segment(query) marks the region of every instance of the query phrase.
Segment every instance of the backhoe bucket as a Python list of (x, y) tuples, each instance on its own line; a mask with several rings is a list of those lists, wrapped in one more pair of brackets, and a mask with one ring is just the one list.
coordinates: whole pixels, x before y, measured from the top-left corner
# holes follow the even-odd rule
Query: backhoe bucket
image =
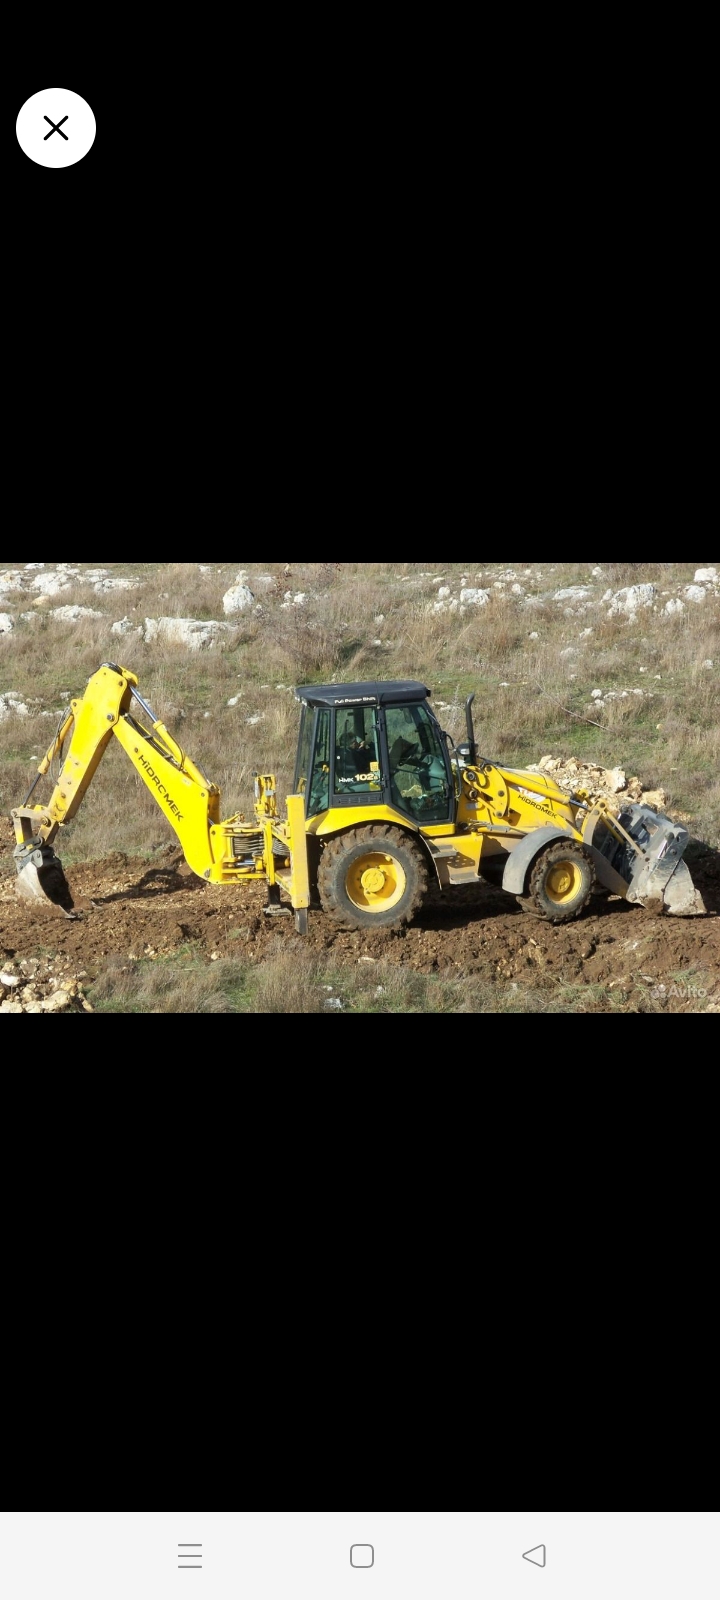
[(48, 901), (59, 906), (69, 916), (76, 915), (73, 911), (74, 901), (60, 861), (49, 845), (29, 843), (17, 846), (14, 853), (17, 872), (16, 891), (21, 898), (33, 901)]
[(628, 840), (618, 837), (602, 818), (593, 822), (587, 832), (587, 841), (600, 856), (595, 858), (599, 878), (602, 883), (606, 864), (612, 871), (605, 879), (607, 886), (617, 889), (629, 900), (659, 914), (684, 916), (707, 915), (707, 909), (686, 865), (681, 859), (689, 842), (689, 834), (684, 827), (642, 805), (631, 805), (621, 812), (617, 821), (639, 849), (634, 850)]

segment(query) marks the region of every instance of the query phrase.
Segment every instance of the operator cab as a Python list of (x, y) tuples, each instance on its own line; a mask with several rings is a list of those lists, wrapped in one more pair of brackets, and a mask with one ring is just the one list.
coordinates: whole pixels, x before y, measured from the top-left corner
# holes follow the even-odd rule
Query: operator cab
[(445, 738), (428, 701), (431, 691), (419, 682), (397, 681), (296, 687), (295, 696), (303, 705), (293, 792), (304, 795), (307, 819), (333, 808), (384, 805), (402, 812), (418, 827), (453, 822), (455, 809), (453, 776)]

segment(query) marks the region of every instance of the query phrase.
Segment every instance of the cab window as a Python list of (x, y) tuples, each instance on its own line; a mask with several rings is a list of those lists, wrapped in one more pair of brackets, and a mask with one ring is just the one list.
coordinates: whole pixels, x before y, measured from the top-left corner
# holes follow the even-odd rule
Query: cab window
[(376, 791), (381, 788), (381, 771), (378, 742), (376, 709), (372, 707), (355, 707), (347, 710), (339, 708), (336, 714), (335, 791), (340, 794)]
[(320, 812), (328, 809), (330, 804), (330, 710), (322, 709), (317, 712), (317, 724), (313, 762), (313, 769), (309, 801), (306, 805), (306, 817), (315, 816)]
[(386, 722), (392, 799), (395, 805), (420, 823), (444, 822), (449, 821), (450, 792), (444, 751), (439, 730), (423, 704), (386, 708)]
[(309, 772), (314, 718), (314, 710), (305, 705), (302, 710), (297, 759), (294, 782), (294, 793), (305, 796)]

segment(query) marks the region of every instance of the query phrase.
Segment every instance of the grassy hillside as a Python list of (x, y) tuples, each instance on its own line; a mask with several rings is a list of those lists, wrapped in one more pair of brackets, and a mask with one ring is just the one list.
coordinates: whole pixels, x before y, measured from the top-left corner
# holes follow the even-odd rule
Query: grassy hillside
[[(664, 787), (670, 809), (682, 814), (694, 834), (716, 846), (720, 841), (720, 720), (717, 685), (720, 662), (720, 588), (711, 582), (692, 584), (699, 564), (569, 563), (517, 565), (311, 563), (294, 566), (266, 561), (260, 565), (120, 564), (99, 569), (80, 563), (57, 572), (54, 566), (0, 570), (0, 611), (7, 623), (0, 635), (0, 805), (4, 814), (25, 795), (63, 706), (103, 659), (119, 660), (137, 673), (144, 696), (223, 792), (223, 814), (252, 806), (252, 772), (276, 769), (282, 794), (291, 785), (298, 712), (291, 688), (301, 682), (399, 676), (416, 677), (431, 685), (442, 722), (456, 738), (462, 733), (464, 697), (475, 689), (479, 743), (483, 753), (512, 764), (535, 762), (546, 754), (576, 755), (639, 774), (647, 787)], [(66, 861), (92, 858), (113, 849), (148, 854), (168, 836), (164, 820), (120, 751), (111, 749), (62, 848)], [(230, 624), (211, 646), (194, 651), (159, 634), (147, 640), (145, 619), (189, 618)], [(641, 583), (654, 585), (653, 601), (630, 615), (602, 597)], [(226, 616), (222, 599), (242, 570), (254, 599), (245, 612)], [(486, 590), (489, 598), (460, 603), (466, 590)], [(66, 620), (73, 606), (101, 613)], [(113, 633), (111, 624), (125, 620), (127, 632)]]

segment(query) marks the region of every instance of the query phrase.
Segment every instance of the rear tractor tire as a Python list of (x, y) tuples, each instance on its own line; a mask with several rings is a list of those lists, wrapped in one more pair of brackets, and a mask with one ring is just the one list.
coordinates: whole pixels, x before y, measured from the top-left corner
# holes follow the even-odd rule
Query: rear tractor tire
[(581, 845), (571, 842), (558, 841), (541, 852), (531, 867), (525, 896), (519, 902), (523, 909), (554, 924), (561, 924), (579, 917), (591, 897), (595, 884), (595, 873), (591, 858)]
[(351, 830), (330, 840), (324, 846), (318, 869), (318, 888), (323, 909), (337, 927), (390, 927), (408, 923), (425, 900), (428, 884), (427, 866), (421, 848), (399, 828), (386, 824), (373, 824)]

